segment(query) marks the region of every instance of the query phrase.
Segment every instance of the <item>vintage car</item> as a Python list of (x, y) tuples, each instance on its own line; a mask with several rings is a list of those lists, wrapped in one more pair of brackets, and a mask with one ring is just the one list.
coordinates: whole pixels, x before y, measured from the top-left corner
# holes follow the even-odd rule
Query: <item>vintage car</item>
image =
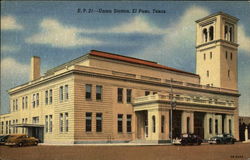
[(202, 139), (198, 136), (194, 134), (182, 134), (180, 138), (176, 138), (173, 140), (173, 144), (188, 145), (195, 145), (193, 144), (200, 145), (202, 143)]
[(228, 134), (222, 134), (215, 136), (209, 139), (208, 142), (210, 144), (229, 144), (227, 143), (234, 144), (236, 141), (235, 137), (234, 139), (232, 135)]
[(17, 135), (10, 135), (9, 139), (8, 137), (6, 144), (5, 142), (5, 145), (12, 146), (20, 146), (18, 147), (29, 145), (38, 145), (39, 140), (33, 137), (30, 137), (24, 134), (21, 134)]
[(4, 145), (9, 137), (11, 135), (2, 135), (4, 136), (0, 136), (0, 145)]

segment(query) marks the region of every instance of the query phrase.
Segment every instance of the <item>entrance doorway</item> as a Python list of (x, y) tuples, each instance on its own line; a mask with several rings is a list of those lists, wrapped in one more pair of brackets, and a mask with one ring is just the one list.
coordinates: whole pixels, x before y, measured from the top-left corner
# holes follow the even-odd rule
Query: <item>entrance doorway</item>
[[(182, 111), (177, 110), (173, 110), (173, 121), (172, 126), (173, 132), (172, 130), (173, 135), (172, 138), (175, 138), (180, 137), (181, 133), (181, 126), (182, 128), (181, 123), (181, 119)], [(171, 123), (171, 119), (169, 122)], [(169, 117), (171, 117), (170, 114)], [(171, 126), (171, 124), (168, 125)], [(169, 135), (171, 135), (170, 133)], [(171, 132), (171, 129), (170, 130)]]
[(203, 140), (204, 138), (204, 119), (205, 113), (201, 112), (194, 112), (194, 134), (195, 134), (202, 138)]

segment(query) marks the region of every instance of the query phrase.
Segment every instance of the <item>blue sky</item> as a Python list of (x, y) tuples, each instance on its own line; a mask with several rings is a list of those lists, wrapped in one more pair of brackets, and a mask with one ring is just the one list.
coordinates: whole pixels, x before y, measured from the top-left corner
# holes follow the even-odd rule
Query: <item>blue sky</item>
[[(29, 68), (31, 56), (40, 56), (42, 61), (41, 67), (42, 73), (51, 68), (78, 57), (93, 49), (105, 51), (155, 61), (161, 64), (191, 72), (195, 72), (195, 20), (216, 12), (221, 11), (234, 16), (240, 19), (238, 31), (239, 47), (238, 65), (239, 71), (239, 89), (241, 94), (240, 101), (240, 115), (246, 116), (250, 116), (250, 76), (249, 72), (250, 66), (250, 2), (177, 2), (157, 1), (135, 2), (131, 1), (125, 2), (118, 2), (112, 1), (108, 2), (76, 1), (71, 2), (47, 1), (30, 1), (22, 2), (6, 1), (1, 3), (1, 109), (2, 114), (8, 112), (8, 95), (6, 90), (29, 80)], [(151, 13), (77, 13), (78, 8), (98, 10), (128, 9), (130, 10), (135, 9), (150, 10)], [(167, 13), (152, 13), (153, 9), (164, 10)]]

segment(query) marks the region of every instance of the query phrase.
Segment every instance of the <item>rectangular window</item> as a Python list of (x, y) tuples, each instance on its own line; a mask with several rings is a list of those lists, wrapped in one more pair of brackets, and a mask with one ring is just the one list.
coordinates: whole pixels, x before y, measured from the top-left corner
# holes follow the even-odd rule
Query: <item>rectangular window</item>
[(28, 106), (28, 97), (26, 95), (25, 100), (25, 107), (27, 110)]
[(127, 132), (129, 132), (129, 134), (132, 130), (132, 122), (131, 124), (132, 119), (132, 115), (127, 115)]
[(65, 113), (65, 118), (64, 116), (65, 120), (64, 118), (65, 126), (65, 132), (68, 132), (69, 128), (68, 114), (69, 113)]
[(145, 96), (146, 96), (150, 95), (150, 91), (145, 91)]
[(226, 51), (225, 56), (226, 60), (228, 56), (228, 52)]
[(32, 123), (35, 124), (39, 123), (39, 117), (33, 117), (32, 119)]
[(1, 122), (1, 134), (5, 133), (4, 132), (4, 122)]
[[(15, 133), (15, 127), (11, 127), (13, 128), (13, 133)], [(15, 124), (15, 120), (14, 119), (12, 124), (14, 125)]]
[(165, 116), (162, 115), (161, 118), (161, 133), (164, 133), (165, 127)]
[(90, 112), (86, 112), (86, 127), (85, 125), (86, 129), (86, 132), (91, 132), (92, 126), (92, 113)]
[(48, 105), (48, 91), (45, 91), (45, 104)]
[(96, 100), (101, 100), (102, 98), (102, 86), (97, 85), (96, 88)]
[(118, 89), (117, 93), (118, 91), (118, 96), (117, 97), (118, 103), (122, 103), (123, 101), (123, 88), (118, 88)]
[(96, 113), (96, 132), (102, 132), (102, 113)]
[(63, 100), (63, 86), (60, 86), (59, 93), (60, 98), (60, 102), (64, 101)]
[(52, 104), (53, 100), (53, 92), (51, 88), (49, 91), (49, 103)]
[(16, 112), (18, 109), (18, 99), (16, 99)]
[(233, 55), (231, 51), (230, 57), (231, 61), (233, 59)]
[(92, 85), (90, 84), (86, 84), (85, 87), (86, 91), (85, 89), (85, 98), (87, 99), (91, 99)]
[(117, 123), (118, 127), (118, 133), (122, 133), (123, 131), (123, 115), (122, 114), (118, 114), (118, 125)]
[(22, 97), (22, 109), (24, 109), (25, 105), (25, 97)]
[(6, 134), (8, 134), (8, 121), (6, 121)]
[(8, 126), (9, 130), (9, 134), (11, 134), (11, 121), (9, 121), (9, 128)]
[(65, 85), (65, 100), (68, 100), (69, 96), (68, 89), (68, 85)]
[[(25, 120), (23, 117), (22, 122), (23, 125), (25, 121)], [(24, 127), (22, 127), (22, 132), (24, 135)]]
[(63, 113), (60, 113), (59, 121), (60, 127), (59, 125), (60, 129), (60, 132), (63, 132)]
[(204, 52), (204, 60), (206, 60), (206, 54)]
[[(18, 129), (19, 128), (15, 127), (16, 133), (18, 133)], [(18, 124), (18, 121), (17, 118), (15, 124)]]
[(36, 96), (36, 105), (39, 106), (39, 93), (37, 93)]
[(14, 112), (16, 107), (15, 106), (15, 103), (16, 105), (15, 100), (13, 100), (13, 110)]
[(45, 118), (45, 131), (47, 134), (48, 130), (48, 115), (46, 115)]
[(35, 101), (36, 97), (35, 94), (33, 94), (32, 105), (34, 109), (36, 102), (35, 104), (36, 100)]
[(212, 52), (210, 52), (210, 59), (212, 59)]
[(127, 89), (127, 103), (131, 103), (132, 95), (132, 89)]
[(49, 115), (49, 132), (52, 132), (53, 122), (52, 123), (53, 118), (52, 115)]

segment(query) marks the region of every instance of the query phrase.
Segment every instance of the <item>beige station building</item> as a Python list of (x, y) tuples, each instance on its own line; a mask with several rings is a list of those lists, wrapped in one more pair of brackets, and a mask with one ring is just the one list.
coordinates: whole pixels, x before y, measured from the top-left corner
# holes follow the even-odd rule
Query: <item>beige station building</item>
[(205, 139), (221, 133), (229, 133), (239, 139), (239, 102), (237, 60), (238, 55), (237, 32), (237, 25), (238, 19), (221, 11), (196, 21), (196, 73), (190, 73), (158, 64), (154, 62), (100, 51), (94, 50), (78, 58), (49, 70), (41, 77), (40, 72), (40, 57), (31, 57), (31, 78), (29, 82), (8, 90), (9, 96), (9, 113), (0, 115), (0, 134), (8, 134), (25, 133), (39, 138), (42, 142), (49, 143), (110, 143), (143, 141), (155, 143), (167, 142), (183, 133), (194, 133)]

